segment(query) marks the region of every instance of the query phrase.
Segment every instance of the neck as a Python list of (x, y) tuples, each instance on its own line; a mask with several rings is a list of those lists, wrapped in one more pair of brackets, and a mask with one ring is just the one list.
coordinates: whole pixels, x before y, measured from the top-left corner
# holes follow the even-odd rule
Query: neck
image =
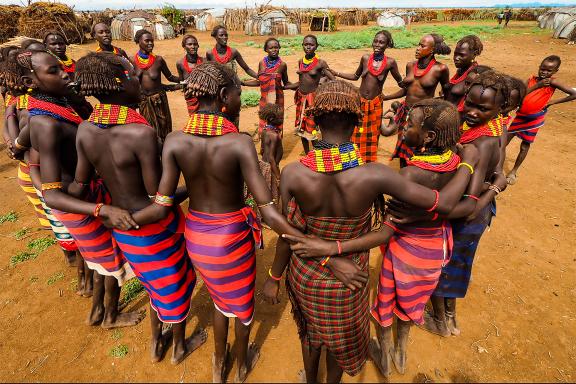
[(217, 43), (216, 46), (217, 51), (224, 51), (229, 47), (226, 45), (222, 45), (219, 43)]
[(322, 132), (322, 140), (330, 144), (335, 145), (339, 145), (346, 142), (350, 142), (350, 134), (346, 134), (347, 132), (349, 133), (353, 132), (343, 124), (335, 124), (331, 126), (330, 130)]
[(307, 59), (311, 59), (315, 56), (315, 52), (311, 52), (313, 53), (305, 54), (305, 56)]
[(431, 62), (434, 57), (434, 55), (431, 55), (426, 57), (418, 59), (417, 63), (422, 66), (426, 66)]
[(97, 98), (101, 104), (110, 104), (124, 106), (131, 108), (134, 108), (132, 107), (138, 103), (131, 103), (129, 99), (127, 99), (125, 94), (118, 92), (113, 93), (115, 94), (103, 95)]
[(459, 74), (461, 74), (467, 71), (473, 64), (473, 62), (468, 63), (466, 66), (465, 66), (458, 69), (457, 72)]
[(198, 55), (197, 53), (193, 54), (187, 53), (186, 56), (188, 61), (194, 63), (197, 61)]
[(104, 51), (112, 52), (113, 50), (113, 46), (112, 44), (106, 45), (104, 43), (100, 42), (99, 43), (100, 48)]

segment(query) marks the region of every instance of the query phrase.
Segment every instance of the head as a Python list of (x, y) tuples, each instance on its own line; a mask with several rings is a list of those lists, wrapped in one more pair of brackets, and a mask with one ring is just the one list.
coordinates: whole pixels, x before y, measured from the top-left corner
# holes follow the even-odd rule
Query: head
[(137, 43), (141, 52), (148, 54), (152, 53), (154, 46), (154, 38), (151, 32), (144, 29), (141, 29), (136, 32), (134, 39), (135, 43)]
[(552, 55), (545, 58), (540, 65), (538, 73), (538, 77), (542, 79), (552, 77), (559, 69), (561, 64), (561, 60), (559, 56), (555, 55)]
[(458, 142), (460, 138), (460, 124), (458, 110), (453, 104), (441, 99), (426, 99), (414, 104), (410, 110), (404, 134), (405, 141), (408, 146), (416, 148), (436, 148), (442, 150), (452, 149)]
[(222, 25), (218, 25), (213, 28), (211, 35), (216, 41), (216, 43), (222, 46), (227, 46), (228, 37), (228, 33), (226, 27)]
[(188, 78), (185, 93), (185, 98), (198, 97), (201, 108), (214, 112), (220, 112), (225, 110), (226, 114), (233, 120), (239, 115), (240, 107), (241, 83), (235, 73), (228, 67), (215, 62), (206, 62), (196, 66)]
[(47, 51), (22, 51), (17, 54), (16, 59), (21, 83), (26, 89), (30, 89), (35, 92), (39, 92), (57, 97), (65, 96), (69, 94), (70, 90), (69, 86), (71, 82), (69, 75), (64, 71), (60, 62), (55, 56)]
[(264, 50), (268, 55), (270, 58), (274, 59), (278, 58), (281, 46), (279, 41), (276, 38), (272, 37), (266, 40), (264, 44)]
[(509, 92), (506, 84), (505, 75), (494, 71), (489, 71), (482, 74), (476, 79), (472, 83), (467, 93), (464, 105), (463, 118), (467, 123), (471, 127), (483, 125), (498, 115), (509, 103)]
[(96, 39), (101, 46), (110, 46), (112, 43), (112, 36), (110, 28), (107, 24), (103, 23), (97, 23), (92, 26), (91, 31), (91, 36)]
[(451, 50), (449, 46), (445, 42), (442, 36), (438, 34), (430, 34), (422, 37), (416, 49), (415, 59), (422, 59), (436, 55), (434, 54), (446, 55), (450, 54)]
[(315, 35), (308, 35), (304, 37), (302, 44), (303, 49), (306, 56), (312, 56), (316, 53), (315, 52), (318, 47), (318, 43), (317, 39)]
[(41, 42), (37, 40), (33, 39), (25, 39), (21, 44), (21, 49), (24, 50), (34, 51), (37, 50), (39, 51), (46, 50), (46, 46)]
[(14, 58), (18, 50), (18, 46), (7, 46), (0, 49), (0, 61), (5, 61), (11, 58)]
[(453, 60), (456, 68), (461, 68), (466, 69), (475, 62), (476, 57), (480, 55), (483, 49), (483, 45), (481, 41), (478, 36), (474, 35), (468, 35), (459, 40), (455, 47)]
[(114, 98), (122, 101), (114, 103), (126, 105), (132, 105), (137, 104), (140, 100), (140, 84), (133, 67), (124, 57), (118, 56), (113, 53), (109, 52), (96, 53), (92, 52), (78, 60), (76, 67), (75, 79), (79, 86), (79, 93), (84, 96), (94, 96), (102, 102)]
[(491, 67), (483, 65), (477, 65), (469, 72), (465, 80), (464, 81), (466, 90), (467, 89), (468, 89), (474, 80), (479, 77), (482, 73), (493, 70)]
[(391, 109), (395, 112), (397, 112), (401, 105), (402, 104), (398, 101), (395, 101), (391, 103)]
[(49, 31), (45, 33), (43, 41), (44, 44), (48, 50), (60, 58), (64, 59), (66, 56), (66, 49), (68, 44), (66, 38), (61, 32), (57, 31)]
[(372, 47), (375, 54), (383, 54), (387, 48), (393, 48), (394, 44), (391, 33), (385, 30), (381, 30), (375, 34), (372, 44)]
[(517, 78), (510, 76), (505, 76), (506, 85), (509, 93), (508, 96), (508, 102), (502, 111), (503, 114), (508, 114), (514, 110), (519, 108), (526, 94), (527, 89), (525, 83), (521, 80)]
[(315, 98), (312, 106), (307, 109), (306, 113), (313, 118), (324, 134), (336, 129), (335, 127), (345, 127), (344, 135), (349, 138), (362, 116), (360, 104), (360, 96), (358, 90), (355, 86), (348, 82), (340, 80), (334, 80), (321, 84), (317, 89)]
[(282, 125), (284, 120), (283, 116), (284, 112), (282, 107), (280, 105), (268, 103), (261, 108), (259, 112), (259, 118), (267, 122), (266, 123), (275, 127)]
[(185, 50), (187, 54), (192, 55), (197, 55), (199, 47), (199, 45), (198, 41), (196, 37), (192, 35), (185, 35), (182, 40), (182, 46)]

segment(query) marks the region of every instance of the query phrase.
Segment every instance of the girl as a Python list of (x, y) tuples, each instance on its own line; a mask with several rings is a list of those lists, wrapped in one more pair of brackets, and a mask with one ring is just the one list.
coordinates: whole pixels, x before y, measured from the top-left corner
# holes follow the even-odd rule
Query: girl
[(342, 73), (331, 70), (333, 76), (355, 81), (362, 77), (360, 88), (362, 115), (362, 122), (353, 133), (352, 142), (358, 145), (364, 162), (372, 162), (377, 161), (378, 144), (383, 115), (382, 89), (389, 72), (399, 84), (402, 79), (399, 73), (397, 63), (394, 59), (385, 55), (385, 49), (395, 47), (391, 34), (387, 31), (383, 30), (376, 33), (372, 42), (373, 53), (362, 56), (358, 67), (355, 73), (351, 74)]
[(93, 25), (91, 29), (91, 36), (96, 39), (98, 43), (98, 47), (96, 48), (96, 52), (111, 52), (115, 54), (123, 57), (129, 59), (125, 51), (118, 47), (112, 45), (112, 36), (110, 28), (107, 24), (103, 23), (98, 23)]
[[(201, 64), (204, 60), (198, 55), (199, 44), (195, 36), (191, 35), (185, 35), (182, 40), (182, 46), (185, 50), (186, 54), (176, 65), (180, 83), (186, 80), (197, 65)], [(191, 115), (197, 111), (198, 107), (198, 102), (197, 98), (191, 97), (186, 99), (188, 114)]]
[(206, 52), (206, 57), (208, 61), (214, 61), (220, 64), (230, 67), (235, 74), (237, 72), (236, 63), (250, 76), (254, 78), (258, 78), (258, 75), (247, 65), (239, 51), (235, 48), (228, 47), (228, 35), (226, 27), (221, 25), (217, 25), (212, 30), (211, 35), (215, 40), (216, 43), (212, 50)]
[(458, 106), (463, 100), (466, 92), (465, 81), (469, 73), (477, 66), (476, 57), (482, 53), (483, 45), (480, 39), (474, 35), (468, 35), (459, 40), (456, 45), (453, 58), (457, 72), (444, 87), (443, 92), (444, 99)]
[(176, 83), (179, 81), (179, 77), (172, 74), (163, 58), (152, 53), (154, 46), (154, 37), (149, 31), (142, 29), (136, 32), (134, 39), (135, 43), (139, 45), (139, 50), (133, 58), (133, 63), (136, 69), (136, 75), (140, 80), (143, 93), (142, 100), (139, 105), (140, 112), (155, 129), (160, 142), (164, 142), (168, 133), (172, 131), (172, 124), (171, 115), (166, 90), (173, 90), (177, 87), (163, 85), (161, 76), (164, 75), (168, 81)]
[(75, 61), (67, 56), (66, 52), (68, 44), (66, 39), (64, 35), (60, 32), (56, 31), (47, 31), (44, 36), (43, 42), (47, 49), (59, 59), (62, 65), (65, 72), (74, 80), (75, 65)]

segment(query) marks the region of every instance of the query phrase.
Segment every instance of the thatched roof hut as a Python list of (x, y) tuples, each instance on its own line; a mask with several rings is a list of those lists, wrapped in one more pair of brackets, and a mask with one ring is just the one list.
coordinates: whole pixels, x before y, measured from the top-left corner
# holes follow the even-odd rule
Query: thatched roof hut
[[(36, 2), (25, 8), (22, 12), (18, 21), (18, 33), (24, 35), (35, 38), (43, 38), (44, 33), (49, 30), (57, 30), (63, 33), (69, 43), (82, 43), (85, 39), (85, 32), (82, 27), (71, 8), (64, 4), (58, 3)], [(17, 21), (13, 20), (14, 24)]]
[(195, 17), (195, 25), (197, 30), (202, 31), (211, 31), (215, 26), (220, 25), (224, 25), (224, 18), (226, 10), (222, 8), (218, 8), (216, 9), (210, 9), (205, 11), (201, 13)]
[(553, 9), (538, 17), (539, 27), (543, 29), (557, 29), (569, 19), (574, 16), (576, 16), (576, 8), (561, 8)]
[(310, 25), (309, 27), (310, 31), (336, 31), (337, 27), (335, 14), (327, 10), (319, 10), (311, 15)]
[(133, 40), (134, 37), (137, 31), (143, 29), (150, 31), (156, 40), (170, 39), (175, 37), (175, 32), (173, 28), (163, 16), (159, 15), (155, 15), (142, 11), (134, 11), (118, 15), (117, 15), (111, 23), (111, 30), (113, 39), (126, 40)]
[(300, 33), (300, 25), (291, 19), (290, 15), (285, 11), (280, 9), (271, 9), (260, 12), (251, 14), (245, 25), (245, 34), (250, 35), (296, 35)]
[(365, 10), (359, 9), (344, 9), (342, 10), (338, 10), (337, 13), (336, 18), (338, 25), (368, 25), (368, 14)]
[(13, 37), (15, 37), (18, 33), (18, 24), (14, 21), (18, 20), (23, 9), (24, 8), (14, 5), (7, 5), (9, 6), (0, 5), (0, 43), (2, 43)]

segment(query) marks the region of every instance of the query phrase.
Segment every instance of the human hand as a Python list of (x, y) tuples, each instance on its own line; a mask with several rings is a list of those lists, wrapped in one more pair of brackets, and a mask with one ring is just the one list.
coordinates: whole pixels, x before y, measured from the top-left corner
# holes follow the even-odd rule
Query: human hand
[(538, 82), (537, 84), (539, 88), (550, 86), (551, 82), (551, 78), (544, 78), (539, 81)]
[(296, 256), (303, 258), (309, 258), (326, 256), (338, 254), (338, 249), (336, 241), (327, 241), (311, 235), (301, 236), (295, 236), (283, 233), (282, 238), (289, 241), (291, 249)]
[(504, 175), (503, 173), (495, 173), (492, 177), (491, 184), (494, 185), (499, 188), (502, 193), (507, 187), (508, 185), (507, 179)]
[(279, 303), (278, 295), (279, 293), (280, 282), (275, 280), (269, 277), (264, 284), (263, 288), (264, 300), (269, 304), (273, 305)]
[(349, 259), (340, 257), (331, 257), (328, 262), (327, 265), (337, 279), (341, 281), (346, 287), (354, 291), (354, 290), (362, 288), (368, 281), (368, 273), (361, 270), (361, 269), (356, 263)]
[(99, 215), (104, 221), (105, 225), (122, 230), (139, 229), (139, 225), (135, 222), (131, 215), (129, 211), (116, 207), (109, 205), (103, 205), (100, 210)]

